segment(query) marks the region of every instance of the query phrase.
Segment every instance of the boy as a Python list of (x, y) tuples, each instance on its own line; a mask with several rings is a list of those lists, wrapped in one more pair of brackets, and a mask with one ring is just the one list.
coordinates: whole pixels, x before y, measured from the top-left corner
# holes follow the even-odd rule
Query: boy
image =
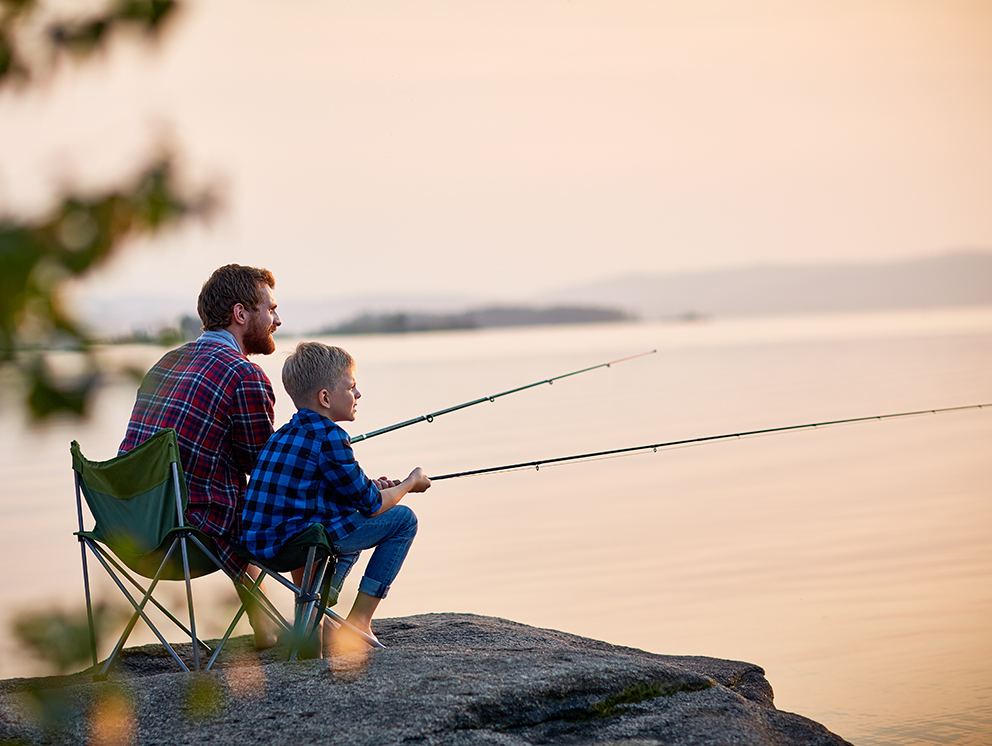
[[(287, 359), (282, 370), (283, 384), (299, 411), (271, 437), (257, 459), (246, 494), (242, 525), (242, 541), (249, 551), (262, 558), (272, 558), (288, 539), (311, 524), (322, 523), (338, 553), (331, 594), (335, 601), (346, 577), (362, 549), (375, 548), (347, 621), (371, 636), (371, 618), (399, 571), (416, 534), (417, 520), (412, 510), (397, 503), (409, 492), (425, 492), (431, 483), (419, 466), (405, 480), (369, 479), (355, 460), (348, 435), (336, 422), (354, 421), (359, 393), (355, 378), (355, 361), (345, 350), (315, 342), (301, 342)], [(295, 580), (302, 571), (293, 572)]]

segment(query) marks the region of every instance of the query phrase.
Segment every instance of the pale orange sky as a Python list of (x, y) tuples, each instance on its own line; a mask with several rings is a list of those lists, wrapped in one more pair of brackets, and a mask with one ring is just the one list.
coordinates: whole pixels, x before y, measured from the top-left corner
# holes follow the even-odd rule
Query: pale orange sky
[(37, 209), (65, 183), (112, 183), (139, 164), (161, 132), (168, 132), (192, 178), (221, 183), (227, 208), (208, 228), (191, 228), (128, 252), (85, 286), (90, 294), (168, 294), (193, 297), (212, 268), (231, 261), (270, 267), (283, 307), (295, 298), (387, 293), (511, 298), (632, 272), (672, 272), (766, 262), (880, 261), (928, 255), (961, 248), (992, 248), (992, 4), (986, 0), (662, 0), (611, 2), (548, 0), (376, 2), (201, 0), (190, 3), (157, 54), (118, 44), (104, 60), (59, 75), (54, 86), (32, 94), (0, 94), (0, 205)]

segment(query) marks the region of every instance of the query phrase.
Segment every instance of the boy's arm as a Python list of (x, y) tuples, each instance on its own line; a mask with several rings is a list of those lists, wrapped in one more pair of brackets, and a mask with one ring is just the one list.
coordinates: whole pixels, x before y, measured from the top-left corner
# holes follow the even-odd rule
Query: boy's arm
[(410, 492), (420, 493), (426, 491), (432, 484), (421, 468), (417, 467), (406, 478), (400, 482), (383, 478), (375, 481), (388, 481), (394, 485), (380, 490), (382, 506), (372, 517), (379, 515), (398, 504), (403, 497)]

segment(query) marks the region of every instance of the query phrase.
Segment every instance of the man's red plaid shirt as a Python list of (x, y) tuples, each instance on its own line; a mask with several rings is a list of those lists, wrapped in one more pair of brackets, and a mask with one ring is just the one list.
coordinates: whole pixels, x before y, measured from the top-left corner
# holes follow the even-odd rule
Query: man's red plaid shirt
[(269, 379), (259, 367), (228, 345), (203, 336), (196, 341), (169, 352), (149, 371), (141, 384), (120, 453), (126, 452), (163, 428), (174, 428), (177, 432), (180, 455), (189, 491), (189, 500), (186, 515), (188, 523), (215, 539), (219, 557), (230, 571), (240, 577), (247, 564), (234, 553), (228, 541), (240, 537), (243, 501), (247, 480), (259, 453), (274, 431), (274, 393)]

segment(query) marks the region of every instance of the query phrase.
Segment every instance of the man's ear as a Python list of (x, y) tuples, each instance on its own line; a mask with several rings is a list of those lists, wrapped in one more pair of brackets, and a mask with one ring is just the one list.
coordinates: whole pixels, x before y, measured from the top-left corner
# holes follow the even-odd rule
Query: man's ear
[(246, 324), (248, 320), (248, 313), (246, 308), (241, 303), (237, 303), (233, 308), (232, 313), (232, 322), (239, 324)]

